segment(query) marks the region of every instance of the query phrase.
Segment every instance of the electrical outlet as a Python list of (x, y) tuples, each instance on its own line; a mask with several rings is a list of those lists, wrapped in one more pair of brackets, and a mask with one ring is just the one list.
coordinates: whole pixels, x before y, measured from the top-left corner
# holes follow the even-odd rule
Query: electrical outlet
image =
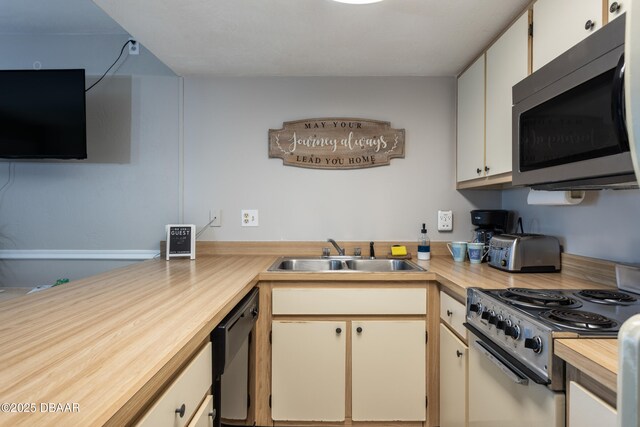
[(438, 231), (453, 231), (453, 215), (451, 210), (444, 211), (439, 209), (438, 214)]
[(209, 217), (210, 227), (221, 227), (221, 210), (219, 209), (211, 209), (209, 213)]
[(258, 212), (257, 208), (252, 210), (241, 210), (241, 226), (246, 227), (256, 227), (259, 225), (258, 218)]
[(130, 42), (128, 46), (129, 48), (129, 55), (138, 55), (139, 53), (139, 44), (136, 39), (130, 38), (129, 40)]

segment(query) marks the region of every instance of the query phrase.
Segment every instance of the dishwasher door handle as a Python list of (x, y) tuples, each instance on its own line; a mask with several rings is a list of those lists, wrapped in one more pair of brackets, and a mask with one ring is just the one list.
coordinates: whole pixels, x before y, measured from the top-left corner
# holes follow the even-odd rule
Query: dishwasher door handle
[(476, 340), (474, 343), (474, 347), (489, 360), (493, 363), (511, 380), (515, 383), (523, 385), (527, 385), (529, 380), (525, 374), (524, 374), (499, 355), (495, 353), (487, 346), (483, 342)]

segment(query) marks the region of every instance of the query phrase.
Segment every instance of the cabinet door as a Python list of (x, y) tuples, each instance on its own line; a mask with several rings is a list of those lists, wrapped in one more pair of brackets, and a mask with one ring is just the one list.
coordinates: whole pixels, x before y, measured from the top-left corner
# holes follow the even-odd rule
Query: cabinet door
[(626, 1), (622, 0), (608, 0), (608, 18), (609, 22), (616, 18), (620, 16), (627, 11), (628, 7), (626, 5)]
[(440, 427), (465, 427), (467, 423), (468, 410), (467, 369), (468, 347), (463, 343), (446, 327), (440, 323)]
[(272, 419), (277, 420), (304, 421), (341, 421), (345, 420), (346, 358), (346, 322), (332, 321), (272, 321)]
[(424, 421), (426, 414), (425, 398), (426, 394), (426, 345), (425, 340), (426, 322), (417, 321), (354, 321), (352, 327), (352, 421)]
[[(533, 36), (533, 70), (535, 71), (591, 34), (602, 26), (602, 0), (538, 0), (534, 3), (533, 12), (534, 31)], [(589, 28), (585, 28), (587, 21), (591, 21), (594, 25)]]
[(486, 54), (486, 90), (486, 167), (487, 175), (492, 175), (511, 172), (512, 168), (512, 87), (528, 75), (528, 14), (524, 13), (490, 48)]
[(457, 181), (463, 181), (484, 176), (484, 133), (485, 119), (484, 115), (485, 109), (485, 56), (481, 55), (458, 79), (457, 115)]
[(617, 414), (616, 410), (596, 396), (591, 393), (575, 382), (571, 381), (569, 392), (569, 408), (568, 427), (616, 427)]

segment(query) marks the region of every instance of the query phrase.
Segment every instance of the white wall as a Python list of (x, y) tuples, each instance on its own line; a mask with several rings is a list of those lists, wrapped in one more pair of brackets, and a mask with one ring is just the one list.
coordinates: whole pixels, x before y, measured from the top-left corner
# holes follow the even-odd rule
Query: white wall
[[(339, 240), (415, 240), (422, 222), (426, 222), (433, 240), (469, 239), (471, 235), (470, 210), (476, 208), (500, 208), (500, 193), (489, 191), (455, 192), (455, 78), (373, 78), (273, 77), (269, 78), (227, 77), (184, 77), (185, 221), (201, 226), (208, 222), (209, 209), (222, 209), (222, 228), (208, 228), (201, 240), (258, 240), (324, 240), (329, 237)], [(281, 127), (284, 121), (322, 117), (354, 117), (390, 121), (393, 128), (406, 128), (406, 158), (392, 160), (390, 166), (344, 171), (307, 169), (283, 166), (281, 159), (268, 159), (268, 129)], [(454, 233), (435, 232), (437, 209), (452, 209), (454, 213)], [(260, 227), (240, 227), (240, 209), (258, 209)]]
[[(0, 187), (11, 179), (0, 195), (0, 250), (157, 250), (164, 235), (164, 225), (178, 220), (179, 190), (179, 160), (181, 80), (144, 48), (138, 56), (129, 57), (116, 71), (117, 75), (132, 75), (131, 114), (124, 122), (103, 123), (105, 131), (123, 126), (131, 126), (130, 132), (114, 132), (114, 135), (130, 135), (130, 161), (124, 164), (68, 163), (0, 162)], [(85, 68), (87, 75), (101, 75), (115, 59), (127, 37), (123, 36), (3, 36), (0, 40), (0, 69), (31, 69), (34, 61), (40, 61), (43, 68)], [(0, 286), (47, 284), (63, 277), (73, 279), (122, 265), (123, 261), (16, 261), (4, 259), (0, 264)], [(14, 168), (14, 175), (10, 176), (10, 168)], [(114, 145), (121, 144), (112, 137)]]
[(640, 263), (640, 190), (608, 190), (588, 192), (583, 203), (575, 206), (528, 206), (527, 201), (528, 188), (503, 191), (502, 200), (502, 209), (513, 210), (522, 217), (525, 232), (548, 234), (558, 237), (563, 245), (565, 252), (580, 255), (626, 263)]

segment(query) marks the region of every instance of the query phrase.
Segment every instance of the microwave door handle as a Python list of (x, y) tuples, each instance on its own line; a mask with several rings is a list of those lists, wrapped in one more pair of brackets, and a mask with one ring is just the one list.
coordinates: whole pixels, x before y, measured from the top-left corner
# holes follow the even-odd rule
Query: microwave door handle
[(614, 73), (614, 79), (612, 87), (612, 96), (611, 113), (615, 131), (618, 138), (619, 144), (624, 151), (628, 151), (629, 147), (628, 136), (626, 128), (626, 118), (624, 92), (625, 61), (624, 57), (624, 53), (622, 53), (619, 60)]
[(474, 347), (490, 361), (496, 365), (510, 380), (517, 384), (524, 385), (528, 385), (528, 378), (516, 368), (510, 364), (503, 358), (499, 355), (495, 353), (481, 341), (474, 341)]

